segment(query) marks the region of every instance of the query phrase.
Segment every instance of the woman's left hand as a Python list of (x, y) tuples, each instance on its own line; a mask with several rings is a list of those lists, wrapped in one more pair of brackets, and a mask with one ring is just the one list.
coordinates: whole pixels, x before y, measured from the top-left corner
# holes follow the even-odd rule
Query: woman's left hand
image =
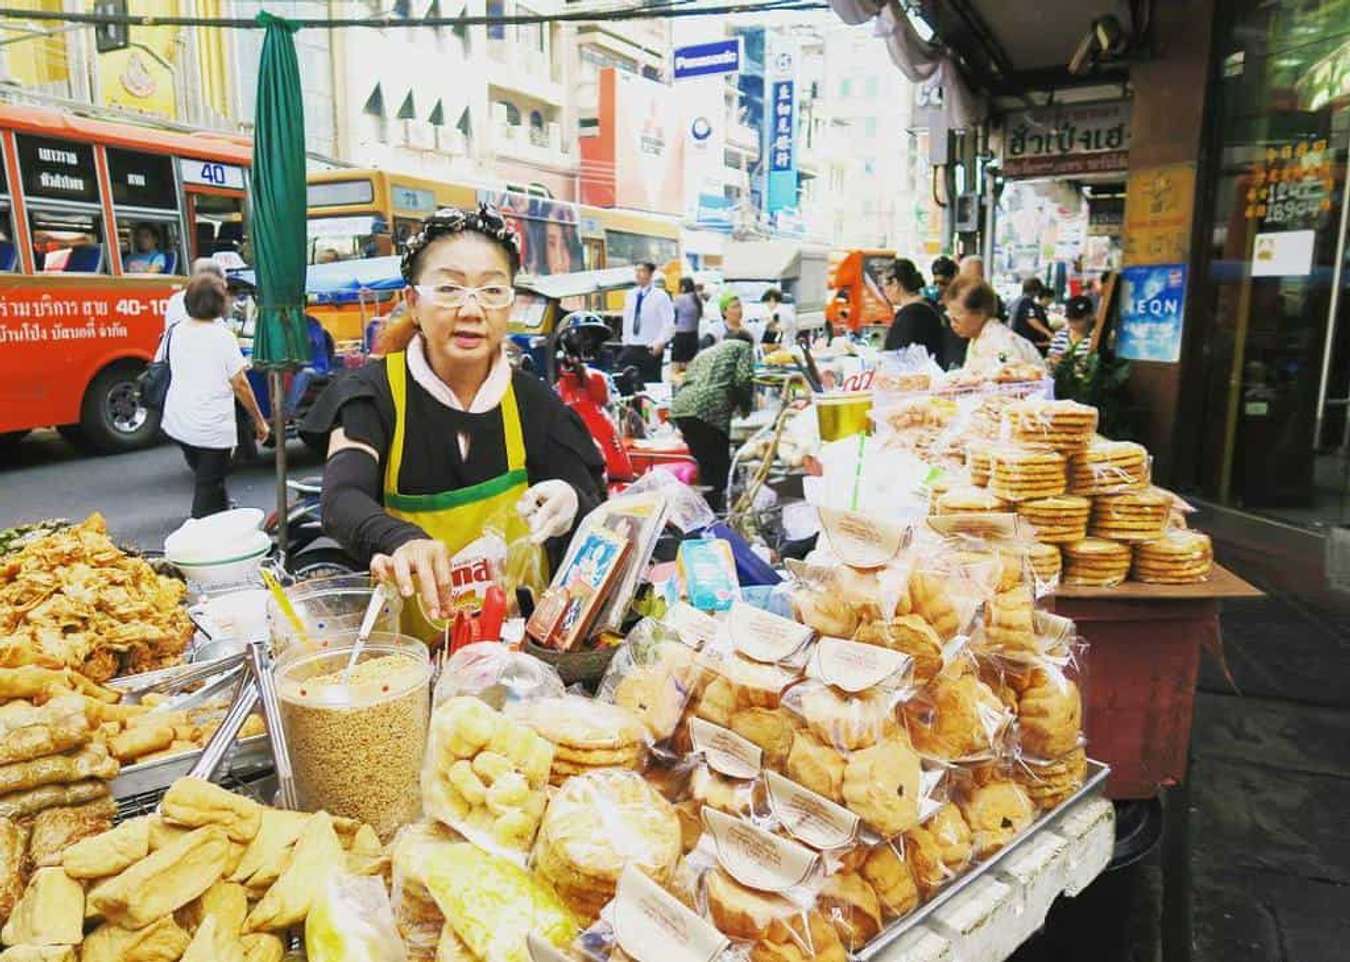
[(530, 526), (530, 540), (537, 544), (566, 533), (570, 530), (579, 506), (578, 496), (574, 488), (565, 481), (555, 479), (541, 482), (528, 488), (516, 508)]
[(262, 443), (266, 441), (270, 434), (271, 430), (269, 423), (265, 419), (255, 421), (255, 437), (258, 443)]

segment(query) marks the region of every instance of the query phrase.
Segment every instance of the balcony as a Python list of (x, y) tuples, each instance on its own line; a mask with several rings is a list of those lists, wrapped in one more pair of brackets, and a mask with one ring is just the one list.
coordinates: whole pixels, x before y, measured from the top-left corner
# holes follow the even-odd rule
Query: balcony
[(547, 123), (543, 128), (522, 124), (510, 124), (503, 118), (495, 117), (491, 126), (493, 151), (499, 157), (525, 162), (536, 166), (559, 169), (569, 169), (575, 165), (575, 156), (563, 146), (561, 126), (558, 122)]
[(523, 94), (533, 99), (558, 107), (565, 106), (565, 98), (559, 72), (555, 71), (549, 55), (511, 40), (495, 40), (489, 43), (488, 55), (485, 60), (490, 85)]

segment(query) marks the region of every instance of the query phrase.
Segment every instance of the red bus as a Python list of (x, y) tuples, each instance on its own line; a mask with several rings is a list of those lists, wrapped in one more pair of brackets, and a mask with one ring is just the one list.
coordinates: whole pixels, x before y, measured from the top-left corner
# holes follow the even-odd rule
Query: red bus
[(0, 440), (11, 440), (39, 427), (54, 426), (98, 451), (130, 450), (153, 442), (159, 427), (158, 415), (136, 404), (135, 378), (153, 355), (162, 332), (167, 301), (182, 286), (192, 258), (231, 252), (243, 255), (250, 141), (239, 136), (170, 132), (151, 127), (91, 119), (44, 108), (0, 104), (0, 430)]

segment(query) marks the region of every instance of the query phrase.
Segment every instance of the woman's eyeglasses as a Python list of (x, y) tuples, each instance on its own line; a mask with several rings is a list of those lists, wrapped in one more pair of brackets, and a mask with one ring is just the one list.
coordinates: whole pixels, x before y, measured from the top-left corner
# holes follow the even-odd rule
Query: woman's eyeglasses
[(515, 289), (508, 285), (489, 285), (481, 287), (467, 287), (452, 284), (416, 285), (416, 289), (420, 297), (437, 306), (448, 308), (462, 308), (472, 295), (481, 309), (502, 309), (512, 305), (515, 298)]

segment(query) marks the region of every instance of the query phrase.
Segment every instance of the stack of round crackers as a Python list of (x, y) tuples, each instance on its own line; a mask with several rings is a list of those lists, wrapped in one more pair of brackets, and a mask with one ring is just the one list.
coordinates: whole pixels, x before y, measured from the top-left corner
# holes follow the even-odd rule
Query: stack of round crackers
[(556, 786), (571, 777), (602, 769), (641, 769), (644, 760), (647, 732), (642, 720), (630, 710), (614, 704), (570, 695), (561, 697), (538, 699), (512, 706), (509, 714), (528, 725), (555, 746), (554, 758), (550, 772), (550, 783)]
[(990, 650), (1009, 655), (1024, 656), (1039, 654), (1034, 626), (1034, 600), (1029, 587), (1019, 585), (1009, 590), (997, 592), (987, 605), (985, 611), (984, 643)]
[(1086, 756), (1084, 748), (1079, 747), (1058, 758), (1045, 763), (1022, 758), (1013, 770), (1014, 778), (1023, 788), (1030, 799), (1042, 810), (1052, 809), (1066, 800), (1082, 785), (1086, 774)]
[(1024, 444), (1046, 446), (1065, 453), (1078, 452), (1088, 447), (1094, 438), (1098, 422), (1098, 412), (1095, 407), (1068, 400), (1025, 399), (1009, 406), (1003, 415), (1006, 433), (1013, 441)]
[(534, 852), (535, 870), (552, 885), (568, 906), (589, 922), (598, 917), (602, 908), (614, 897), (618, 879), (628, 865), (633, 865), (661, 886), (670, 883), (683, 850), (680, 821), (674, 807), (636, 772), (602, 771), (568, 780), (555, 794), (541, 824)]
[(1056, 585), (1060, 579), (1062, 567), (1061, 551), (1058, 545), (1038, 542), (1028, 545), (1026, 553), (1027, 561), (1037, 581), (1043, 585)]
[(1089, 537), (1080, 541), (1062, 545), (1063, 559), (1063, 579), (1066, 584), (1103, 587), (1114, 587), (1124, 581), (1129, 573), (1132, 559), (1130, 548), (1126, 545), (1105, 539)]
[(988, 485), (991, 471), (990, 454), (989, 445), (984, 443), (971, 443), (966, 446), (965, 461), (973, 484), (983, 487)]
[(1028, 448), (1005, 446), (991, 452), (991, 469), (989, 489), (993, 494), (1005, 500), (1019, 502), (1064, 494), (1067, 485), (1065, 456), (1047, 448)]
[(1132, 542), (1153, 540), (1162, 536), (1166, 529), (1170, 515), (1172, 502), (1167, 493), (1149, 487), (1143, 490), (1100, 496), (1094, 499), (1089, 527), (1090, 535), (1117, 541)]
[(1162, 584), (1183, 584), (1199, 582), (1207, 578), (1212, 568), (1213, 556), (1211, 539), (1205, 534), (1188, 530), (1170, 530), (1160, 538), (1135, 545), (1133, 572), (1135, 579), (1142, 582)]
[(1084, 450), (1073, 455), (1069, 463), (1069, 492), (1082, 495), (1103, 495), (1146, 488), (1150, 481), (1150, 461), (1147, 449), (1136, 443), (1125, 441), (1095, 440)]
[(1034, 530), (1038, 541), (1050, 544), (1068, 543), (1086, 538), (1091, 507), (1089, 499), (1075, 495), (1057, 495), (1021, 502), (1016, 507), (1016, 512), (1030, 524)]
[(1007, 511), (1008, 504), (986, 488), (971, 486), (958, 486), (950, 489), (937, 496), (933, 502), (933, 514), (942, 515), (973, 513), (993, 513)]

